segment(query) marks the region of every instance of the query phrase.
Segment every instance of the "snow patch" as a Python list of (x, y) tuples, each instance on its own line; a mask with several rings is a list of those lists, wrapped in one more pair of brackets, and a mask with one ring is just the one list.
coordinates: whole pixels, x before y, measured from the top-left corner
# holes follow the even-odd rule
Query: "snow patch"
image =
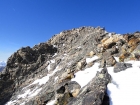
[(113, 72), (113, 67), (109, 67), (108, 70), (108, 71), (112, 78), (112, 82), (108, 84), (107, 89), (108, 87), (107, 91), (110, 98), (110, 105), (140, 105), (139, 95), (140, 93), (140, 81), (139, 83), (140, 77), (140, 61), (130, 61), (126, 63), (130, 63), (132, 64), (132, 68), (129, 68), (124, 71), (123, 71), (116, 73)]
[(90, 63), (90, 62), (95, 60), (98, 59), (98, 56), (94, 56), (91, 58), (86, 58), (86, 63)]
[(109, 33), (108, 36), (111, 37), (112, 35), (112, 33)]
[(17, 96), (19, 100), (19, 98), (26, 98), (30, 97), (30, 98), (35, 96), (43, 89), (41, 88), (37, 89), (39, 88), (35, 88), (35, 89), (31, 91), (30, 89), (26, 90), (25, 93)]
[(15, 105), (16, 101), (15, 99), (14, 101), (10, 101), (4, 105)]
[(53, 56), (53, 57), (57, 55), (57, 54), (56, 52)]
[(56, 44), (55, 46), (54, 44), (53, 47), (57, 48)]
[(66, 56), (68, 54), (63, 54)]
[(105, 31), (105, 34), (109, 32)]
[(115, 34), (119, 36), (122, 34)]
[(55, 59), (51, 60), (50, 59), (51, 63), (55, 63)]
[(30, 93), (30, 89), (28, 90), (26, 90), (25, 93), (17, 96), (19, 98), (24, 98)]
[(114, 57), (117, 62), (119, 62), (119, 57)]
[(55, 76), (55, 81), (58, 80), (58, 75), (56, 78)]
[(51, 101), (45, 105), (54, 105), (55, 104), (55, 100), (54, 100), (52, 101)]
[(75, 74), (75, 78), (72, 79), (72, 81), (75, 81), (80, 84), (81, 88), (88, 84), (95, 76), (97, 72), (97, 71), (101, 71), (101, 69), (99, 67), (99, 63), (95, 63), (92, 67), (88, 68), (83, 71), (80, 71)]
[(45, 84), (49, 79), (49, 75), (45, 76), (43, 78), (35, 80), (32, 84), (36, 84), (39, 83), (39, 85)]
[(80, 46), (76, 47), (79, 49), (82, 47)]
[[(26, 90), (23, 94), (17, 96), (17, 99), (13, 101), (9, 101), (6, 105), (16, 105), (16, 104), (21, 102), (19, 101), (23, 99), (25, 101), (27, 101), (27, 100), (32, 98), (38, 94), (42, 89), (43, 88), (35, 88), (35, 89), (31, 91), (30, 89)], [(25, 102), (24, 102), (19, 105), (25, 105)], [(26, 88), (25, 87), (25, 89), (26, 89)]]
[(54, 69), (53, 73), (49, 74), (48, 75), (43, 77), (40, 79), (35, 80), (32, 84), (36, 84), (39, 83), (39, 85), (45, 84), (49, 79), (50, 76), (55, 75), (53, 74), (59, 70), (59, 66), (57, 66), (55, 70)]
[(40, 89), (34, 89), (31, 93), (30, 91), (29, 97), (33, 97), (37, 95), (42, 89), (43, 88), (38, 88)]
[(48, 71), (50, 71), (51, 67), (50, 68), (50, 63), (47, 67)]
[(51, 68), (51, 65), (50, 67), (51, 63), (55, 63), (55, 59), (49, 61), (49, 66), (48, 64), (47, 68), (49, 72)]

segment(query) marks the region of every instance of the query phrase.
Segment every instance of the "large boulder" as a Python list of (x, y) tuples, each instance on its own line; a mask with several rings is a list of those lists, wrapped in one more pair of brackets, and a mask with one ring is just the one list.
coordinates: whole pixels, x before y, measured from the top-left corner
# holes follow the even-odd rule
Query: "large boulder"
[(117, 62), (114, 67), (114, 71), (115, 73), (126, 70), (127, 68), (131, 68), (132, 66), (132, 64), (131, 63), (127, 63)]
[(111, 76), (108, 74), (107, 69), (103, 69), (101, 72), (97, 72), (96, 76), (90, 81), (90, 83), (81, 89), (80, 92), (76, 98), (72, 98), (68, 104), (69, 105), (103, 105), (101, 104), (106, 105), (110, 105), (108, 104), (109, 102), (109, 98), (107, 98), (106, 89), (107, 89), (107, 85), (110, 81), (111, 80)]

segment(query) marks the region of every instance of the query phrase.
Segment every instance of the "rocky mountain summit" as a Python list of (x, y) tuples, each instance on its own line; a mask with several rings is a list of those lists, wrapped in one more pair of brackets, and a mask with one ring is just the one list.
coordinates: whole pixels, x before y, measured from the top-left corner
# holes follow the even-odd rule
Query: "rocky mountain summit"
[(0, 71), (0, 105), (110, 105), (110, 100), (107, 91), (107, 85), (112, 82), (112, 78), (108, 71), (107, 67), (113, 67), (114, 72), (117, 73), (125, 70), (132, 67), (132, 63), (126, 63), (126, 61), (134, 60), (139, 61), (140, 59), (140, 53), (139, 55), (140, 47), (139, 43), (140, 41), (140, 32), (130, 33), (122, 35), (114, 33), (108, 33), (104, 28), (96, 27), (81, 27), (75, 29), (64, 31), (60, 33), (55, 35), (49, 40), (47, 42), (36, 45), (32, 48), (28, 46), (20, 49), (10, 56), (7, 62), (7, 65), (1, 73)]

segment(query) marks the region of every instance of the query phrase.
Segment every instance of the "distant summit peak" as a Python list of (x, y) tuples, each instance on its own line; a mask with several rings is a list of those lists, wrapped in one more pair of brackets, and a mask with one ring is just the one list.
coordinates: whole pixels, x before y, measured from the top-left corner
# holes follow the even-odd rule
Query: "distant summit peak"
[(0, 61), (0, 66), (6, 66), (6, 62), (4, 61)]

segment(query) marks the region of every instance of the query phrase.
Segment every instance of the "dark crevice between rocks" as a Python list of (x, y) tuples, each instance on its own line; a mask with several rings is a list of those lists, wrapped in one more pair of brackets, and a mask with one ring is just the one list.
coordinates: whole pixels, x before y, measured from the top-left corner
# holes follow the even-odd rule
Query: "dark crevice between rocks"
[(110, 105), (110, 100), (108, 95), (106, 91), (103, 99), (102, 105)]
[(13, 85), (14, 81), (10, 80), (5, 81), (1, 80), (0, 81), (0, 105), (4, 105), (9, 101), (12, 96), (14, 92), (14, 83)]
[(71, 93), (67, 92), (68, 93), (65, 93), (63, 97), (58, 98), (58, 99), (57, 102), (58, 100), (58, 105), (67, 105), (69, 102), (70, 98), (72, 98), (73, 97)]

